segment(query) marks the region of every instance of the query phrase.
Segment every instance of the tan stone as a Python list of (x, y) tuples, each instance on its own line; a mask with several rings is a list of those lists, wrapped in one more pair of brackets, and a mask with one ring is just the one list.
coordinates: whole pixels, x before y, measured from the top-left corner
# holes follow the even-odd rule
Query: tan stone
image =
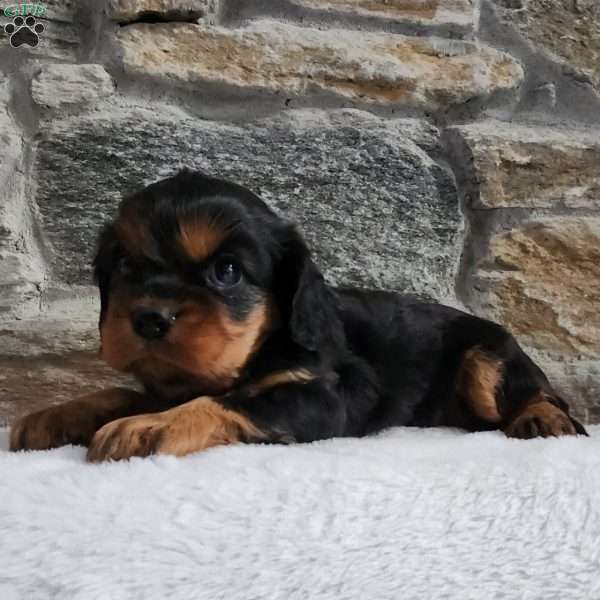
[(321, 0), (292, 0), (294, 4), (307, 8), (357, 14), (367, 16), (379, 16), (399, 20), (404, 20), (428, 23), (441, 23), (470, 24), (473, 20), (473, 6), (468, 0)]
[(528, 127), (492, 121), (482, 123), (452, 128), (446, 133), (454, 155), (464, 169), (465, 189), (473, 206), (490, 208), (505, 207), (600, 207), (600, 131), (586, 130), (560, 129), (545, 127)]
[(371, 103), (407, 105), (433, 109), (459, 103), (500, 90), (514, 89), (523, 78), (522, 68), (514, 59), (491, 48), (468, 42), (430, 38), (414, 38), (397, 35), (339, 30), (324, 31), (299, 27), (270, 20), (253, 21), (247, 28), (233, 30), (190, 24), (139, 24), (122, 28), (118, 35), (127, 71), (163, 77), (184, 84), (208, 82), (221, 83), (243, 89), (264, 89), (274, 92), (284, 91), (290, 94), (328, 92), (353, 100)]
[(600, 218), (557, 217), (538, 222), (532, 222), (493, 238), (490, 245), (489, 269), (481, 268), (477, 278), (484, 291), (484, 305), (488, 315), (504, 324), (529, 346), (569, 357), (600, 358), (600, 233)]
[[(505, 0), (495, 0), (501, 6), (508, 6), (509, 10), (504, 11), (507, 21), (517, 24), (521, 32), (531, 43), (534, 47), (545, 50), (589, 75), (600, 91), (600, 2), (596, 0), (531, 0), (509, 3)], [(511, 4), (515, 4), (515, 10), (510, 10)]]
[(167, 17), (175, 15), (193, 17), (195, 16), (199, 18), (207, 14), (211, 4), (216, 0), (110, 0), (109, 9), (109, 13), (111, 18), (118, 21), (131, 21), (145, 14), (163, 15)]

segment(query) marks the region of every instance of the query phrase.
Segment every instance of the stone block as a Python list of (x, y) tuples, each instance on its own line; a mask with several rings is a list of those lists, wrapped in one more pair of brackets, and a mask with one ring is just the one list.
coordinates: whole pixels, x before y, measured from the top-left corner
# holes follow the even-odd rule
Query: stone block
[(51, 64), (43, 67), (32, 81), (32, 95), (35, 102), (39, 105), (55, 109), (63, 106), (83, 104), (90, 106), (96, 101), (111, 95), (115, 89), (112, 79), (101, 64), (82, 64), (78, 65), (62, 64)]
[(600, 303), (600, 218), (566, 216), (541, 219), (517, 225), (512, 230), (492, 236), (488, 255), (481, 263), (475, 275), (475, 288), (479, 291), (482, 310), (487, 316), (504, 324), (528, 346), (558, 358), (600, 360), (600, 314), (598, 310)]
[(542, 50), (575, 68), (588, 78), (600, 93), (600, 3), (596, 0), (493, 0), (502, 12), (505, 21), (516, 26), (524, 38), (528, 40), (532, 47)]
[(416, 292), (425, 296), (453, 300), (455, 274), (461, 251), (463, 226), (453, 176), (431, 157), (439, 143), (437, 131), (425, 122), (413, 119), (385, 120), (354, 110), (329, 113), (317, 111), (292, 111), (289, 115), (239, 126), (189, 118), (155, 105), (151, 109), (109, 106), (101, 111), (45, 122), (37, 150), (38, 203), (42, 219), (42, 228), (51, 248), (53, 277), (67, 285), (90, 282), (89, 265), (99, 227), (112, 216), (122, 195), (174, 172), (183, 165), (243, 184), (261, 195), (272, 207), (300, 224), (331, 282)]
[(600, 208), (600, 130), (533, 126), (527, 126), (497, 121), (488, 121), (464, 126), (452, 127), (447, 130), (446, 135), (452, 156), (463, 181), (465, 193), (471, 206), (478, 208), (523, 207), (528, 208)]
[(153, 77), (192, 89), (208, 84), (226, 86), (233, 93), (284, 93), (291, 96), (328, 95), (352, 102), (389, 106), (402, 106), (420, 110), (446, 109), (476, 99), (486, 98), (494, 93), (516, 90), (524, 76), (520, 64), (508, 55), (483, 45), (465, 41), (409, 37), (394, 34), (306, 28), (267, 19), (251, 22), (247, 27), (235, 29), (178, 23), (136, 24), (120, 28), (117, 36), (126, 72)]

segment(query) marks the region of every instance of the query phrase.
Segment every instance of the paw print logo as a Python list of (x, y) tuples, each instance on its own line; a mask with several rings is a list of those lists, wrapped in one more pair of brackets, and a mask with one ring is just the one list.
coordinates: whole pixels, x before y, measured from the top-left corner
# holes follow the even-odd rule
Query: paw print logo
[(44, 25), (40, 23), (32, 16), (29, 16), (25, 19), (19, 16), (14, 18), (12, 23), (4, 25), (4, 32), (10, 36), (10, 45), (16, 48), (23, 45), (28, 45), (35, 48), (39, 42), (39, 36), (44, 30)]

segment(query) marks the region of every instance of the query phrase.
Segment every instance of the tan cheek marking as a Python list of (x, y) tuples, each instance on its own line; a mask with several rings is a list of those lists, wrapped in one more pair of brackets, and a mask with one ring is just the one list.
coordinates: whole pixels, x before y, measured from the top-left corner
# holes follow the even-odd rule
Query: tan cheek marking
[(101, 344), (100, 355), (103, 360), (113, 368), (120, 371), (126, 371), (131, 364), (138, 358), (142, 356), (143, 350), (142, 346), (135, 336), (131, 328), (128, 317), (114, 315), (114, 312), (109, 309), (100, 329), (101, 337)]
[(246, 363), (257, 347), (270, 322), (268, 304), (264, 303), (255, 307), (243, 324), (233, 321), (227, 316), (222, 320), (227, 340), (223, 352), (216, 362), (220, 370), (226, 370), (233, 369), (239, 371)]
[(188, 222), (179, 223), (179, 244), (190, 259), (200, 261), (204, 260), (214, 253), (225, 237), (226, 233), (223, 229), (213, 222), (207, 221), (192, 221)]
[(173, 364), (198, 376), (216, 380), (226, 386), (231, 385), (260, 342), (270, 323), (268, 301), (255, 307), (243, 323), (234, 322), (228, 315), (224, 307), (202, 311), (192, 311), (182, 316), (169, 339), (168, 344), (165, 348), (164, 358)]
[(109, 307), (101, 328), (101, 356), (113, 368), (122, 371), (134, 370), (142, 379), (149, 378), (159, 381), (174, 375), (182, 376), (186, 373), (210, 381), (215, 388), (225, 390), (232, 385), (242, 369), (261, 342), (272, 321), (271, 301), (267, 299), (253, 309), (244, 322), (238, 322), (231, 319), (226, 308), (219, 305), (215, 307), (188, 306), (165, 340), (153, 347), (150, 354), (132, 330), (129, 316), (133, 310), (152, 304), (151, 299), (142, 298), (132, 301), (117, 296), (110, 298)]
[[(100, 357), (116, 370), (129, 371), (129, 367), (135, 362), (141, 373), (146, 373), (158, 378), (166, 378), (173, 375), (173, 370), (170, 365), (149, 355), (144, 343), (135, 333), (132, 328), (130, 315), (138, 309), (156, 307), (156, 300), (150, 297), (131, 298), (118, 294), (110, 296), (108, 309), (100, 329), (101, 340)], [(175, 301), (161, 300), (161, 307), (174, 309), (179, 306)]]
[(459, 374), (458, 381), (459, 392), (463, 395), (467, 403), (477, 416), (488, 422), (497, 422), (501, 420), (496, 401), (496, 393), (503, 380), (503, 365), (501, 361), (490, 356), (478, 348), (474, 348), (467, 351), (464, 356)]

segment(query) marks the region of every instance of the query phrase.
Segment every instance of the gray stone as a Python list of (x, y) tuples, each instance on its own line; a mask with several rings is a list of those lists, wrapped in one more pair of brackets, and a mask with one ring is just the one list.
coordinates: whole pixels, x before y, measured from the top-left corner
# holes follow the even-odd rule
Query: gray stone
[(101, 112), (46, 123), (37, 150), (38, 202), (42, 216), (44, 232), (54, 251), (53, 276), (66, 283), (89, 282), (88, 264), (100, 224), (112, 215), (122, 195), (171, 173), (185, 165), (244, 184), (261, 195), (272, 207), (299, 222), (331, 281), (409, 291), (437, 298), (452, 299), (455, 273), (460, 254), (462, 224), (453, 177), (424, 150), (436, 147), (434, 129), (422, 122), (406, 119), (384, 121), (357, 111), (340, 111), (332, 114), (300, 111), (243, 127), (187, 118), (172, 112), (161, 112), (156, 104), (154, 110), (108, 107)]
[(44, 17), (52, 21), (59, 23), (76, 23), (77, 21), (78, 11), (82, 8), (82, 4), (81, 0), (44, 0), (44, 2), (39, 2), (46, 7), (46, 11)]
[(32, 81), (32, 95), (35, 102), (39, 105), (52, 108), (58, 108), (64, 105), (72, 105), (85, 103), (87, 107), (100, 99), (111, 95), (115, 90), (114, 84), (110, 76), (102, 66), (97, 64), (83, 64), (79, 65), (59, 64), (53, 64), (43, 67)]
[(33, 52), (38, 59), (47, 60), (76, 61), (82, 53), (82, 42), (81, 27), (78, 16), (78, 2), (63, 2), (55, 0), (47, 4), (48, 8), (46, 20), (41, 20), (46, 29), (40, 37), (40, 44)]
[(534, 351), (533, 356), (543, 369), (555, 388), (569, 404), (573, 414), (585, 423), (600, 423), (600, 361), (588, 360), (567, 361), (563, 360), (558, 362), (550, 360), (542, 356), (537, 356)]
[(26, 202), (26, 187), (27, 183), (25, 175), (24, 140), (21, 132), (8, 111), (10, 92), (6, 80), (0, 86), (0, 188), (2, 192), (2, 200), (0, 204), (0, 320), (23, 315), (35, 310), (39, 303), (40, 287), (44, 274), (33, 240), (29, 208)]

